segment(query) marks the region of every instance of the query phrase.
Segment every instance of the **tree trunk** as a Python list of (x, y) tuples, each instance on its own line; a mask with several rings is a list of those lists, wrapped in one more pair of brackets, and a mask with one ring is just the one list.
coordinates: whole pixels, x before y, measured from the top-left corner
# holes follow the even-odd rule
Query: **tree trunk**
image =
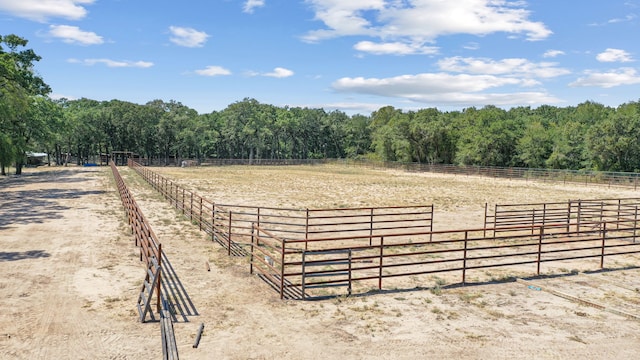
[(59, 166), (61, 165), (62, 161), (61, 146), (58, 144), (56, 144), (55, 147), (55, 154), (54, 154), (56, 161), (56, 165)]

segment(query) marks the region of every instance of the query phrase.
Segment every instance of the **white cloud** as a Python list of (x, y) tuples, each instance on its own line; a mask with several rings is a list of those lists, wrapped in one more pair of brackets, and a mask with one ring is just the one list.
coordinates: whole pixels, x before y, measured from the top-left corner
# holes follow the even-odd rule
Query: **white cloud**
[[(629, 14), (624, 17), (620, 18), (613, 18), (601, 23), (592, 23), (588, 25), (593, 26), (605, 26), (610, 24), (614, 24), (626, 22), (630, 22), (636, 19), (637, 15), (633, 14)], [(625, 3), (625, 5), (629, 5), (631, 3)]]
[(321, 108), (329, 111), (336, 110), (343, 111), (347, 113), (370, 113), (376, 111), (385, 106), (390, 105), (387, 103), (375, 103), (353, 102), (331, 102), (329, 103), (322, 103), (292, 104), (288, 105), (291, 107), (310, 108), (314, 109)]
[(520, 1), (494, 0), (476, 0), (454, 1), (430, 0), (403, 1), (361, 0), (342, 1), (336, 0), (307, 0), (315, 12), (315, 18), (325, 24), (326, 28), (309, 32), (303, 39), (312, 42), (335, 37), (357, 35), (371, 36), (386, 39), (409, 39), (414, 43), (422, 43), (434, 40), (440, 36), (452, 34), (468, 34), (480, 36), (498, 32), (513, 34), (524, 34), (528, 40), (539, 40), (547, 38), (552, 32), (542, 23), (529, 20), (530, 12), (524, 8), (525, 3)]
[(630, 54), (624, 50), (608, 48), (603, 52), (597, 55), (596, 59), (601, 62), (629, 62), (633, 61), (633, 60)]
[(439, 51), (437, 47), (424, 46), (419, 44), (410, 44), (399, 42), (376, 43), (369, 41), (361, 41), (354, 45), (354, 49), (362, 52), (366, 52), (378, 55), (401, 55), (424, 54), (435, 54)]
[(543, 55), (544, 58), (553, 58), (561, 55), (565, 55), (565, 52), (560, 50), (547, 50)]
[(263, 7), (265, 5), (265, 1), (263, 0), (247, 0), (244, 5), (243, 10), (243, 12), (248, 13), (253, 13), (255, 8), (259, 7)]
[(549, 78), (569, 74), (569, 70), (557, 67), (557, 63), (547, 62), (534, 63), (522, 58), (513, 58), (503, 59), (499, 61), (483, 58), (474, 58), (453, 57), (443, 59), (437, 62), (441, 70), (452, 72), (495, 75), (506, 75), (545, 78)]
[(365, 11), (383, 11), (385, 8), (385, 0), (353, 0), (349, 1), (331, 0), (307, 0), (311, 5), (315, 13), (315, 18), (323, 22), (329, 28), (313, 31), (304, 37), (307, 41), (316, 41), (327, 38), (352, 35), (374, 35), (379, 31), (372, 27), (371, 24), (361, 13)]
[(179, 27), (175, 26), (170, 26), (169, 29), (172, 35), (170, 38), (170, 41), (180, 46), (189, 47), (202, 47), (207, 40), (207, 38), (210, 36), (204, 32), (198, 31), (192, 28)]
[(476, 42), (470, 42), (464, 45), (463, 44), (463, 48), (469, 50), (477, 50), (480, 48), (480, 44)]
[(593, 87), (610, 88), (618, 86), (640, 84), (640, 76), (634, 68), (621, 68), (606, 72), (586, 71), (584, 77), (579, 78), (575, 81), (569, 84), (571, 87)]
[(77, 43), (83, 45), (92, 45), (101, 44), (104, 42), (102, 37), (93, 32), (83, 31), (78, 27), (74, 26), (62, 25), (50, 25), (50, 29), (49, 34), (54, 37), (61, 38), (63, 42), (72, 44)]
[(276, 67), (272, 72), (270, 72), (263, 74), (263, 76), (270, 77), (280, 78), (284, 78), (289, 77), (294, 75), (294, 72), (288, 69), (280, 67)]
[(545, 92), (519, 92), (497, 93), (485, 93), (475, 94), (460, 92), (456, 93), (436, 94), (429, 94), (412, 100), (424, 103), (439, 104), (454, 106), (483, 106), (487, 105), (506, 106), (520, 106), (524, 104), (531, 105), (538, 105), (558, 103), (562, 102), (562, 100)]
[(83, 5), (89, 5), (94, 3), (94, 0), (0, 0), (0, 11), (4, 11), (16, 16), (39, 22), (45, 22), (50, 18), (63, 18), (76, 20), (86, 17), (87, 11)]
[(50, 98), (54, 100), (66, 99), (69, 100), (76, 100), (78, 99), (74, 96), (69, 96), (57, 93), (53, 93), (49, 95), (49, 99)]
[(622, 18), (614, 18), (607, 21), (607, 22), (611, 24), (616, 23), (627, 22), (635, 20), (638, 17), (634, 14), (629, 14)]
[(294, 75), (294, 71), (281, 67), (275, 67), (272, 72), (267, 72), (263, 73), (255, 71), (247, 71), (246, 70), (245, 75), (249, 77), (254, 77), (259, 76), (279, 78), (284, 78), (289, 77)]
[(463, 74), (453, 75), (445, 73), (425, 73), (414, 75), (404, 75), (388, 78), (365, 78), (361, 77), (351, 78), (348, 77), (342, 78), (333, 83), (333, 88), (339, 91), (344, 91), (396, 97), (403, 97), (410, 98), (419, 97), (425, 94), (430, 94), (460, 92), (478, 92), (491, 88), (509, 85), (522, 85), (523, 81), (519, 79), (508, 77), (500, 77), (489, 75), (473, 75)]
[(231, 71), (227, 69), (220, 66), (208, 66), (204, 69), (194, 71), (199, 75), (212, 77), (214, 76), (218, 76), (231, 75)]
[[(562, 101), (544, 91), (534, 91), (520, 92), (516, 91), (494, 92), (488, 92), (488, 90), (504, 87), (538, 85), (537, 81), (531, 79), (508, 76), (498, 76), (487, 74), (476, 75), (472, 74), (451, 74), (443, 72), (439, 73), (425, 73), (414, 75), (405, 75), (387, 78), (365, 78), (361, 77), (351, 78), (347, 77), (339, 79), (332, 84), (335, 91), (348, 93), (374, 95), (408, 100), (414, 102), (444, 105), (471, 106), (491, 104), (496, 105), (542, 104), (557, 103)], [(504, 73), (496, 69), (496, 73)]]
[(108, 67), (117, 68), (129, 67), (140, 68), (148, 68), (154, 65), (152, 62), (140, 61), (117, 61), (109, 59), (88, 59), (80, 60), (71, 58), (73, 59), (68, 59), (68, 62), (81, 64), (91, 66), (98, 64), (103, 64)]

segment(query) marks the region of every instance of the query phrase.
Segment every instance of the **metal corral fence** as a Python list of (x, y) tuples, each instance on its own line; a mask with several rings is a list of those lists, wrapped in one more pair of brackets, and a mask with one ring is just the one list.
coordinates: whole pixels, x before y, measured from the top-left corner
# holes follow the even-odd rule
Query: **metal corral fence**
[[(149, 271), (146, 277), (155, 279), (151, 285), (156, 295), (156, 306), (158, 314), (161, 308), (161, 277), (161, 263), (162, 255), (161, 244), (152, 229), (123, 180), (113, 161), (110, 162), (113, 175), (117, 185), (121, 200), (126, 211), (129, 224), (135, 239), (135, 245), (139, 247), (140, 251), (140, 260), (143, 261)], [(144, 322), (146, 317), (143, 313), (150, 309), (143, 309), (139, 304), (138, 308), (141, 322)]]
[(138, 297), (137, 306), (140, 321), (145, 322), (148, 314), (151, 320), (156, 320), (152, 308), (152, 300), (155, 294), (156, 310), (160, 319), (163, 359), (168, 360), (178, 360), (178, 353), (169, 302), (165, 298), (162, 291), (163, 284), (162, 275), (162, 245), (128, 189), (117, 168), (114, 161), (110, 161), (110, 165), (122, 202), (127, 214), (128, 221), (135, 239), (135, 244), (140, 250), (140, 260), (145, 263), (146, 272), (141, 291)]
[[(636, 242), (637, 227), (635, 221), (620, 220), (602, 222), (600, 227), (589, 230), (566, 230), (565, 223), (525, 226), (515, 226), (500, 228), (508, 233), (485, 236), (487, 228), (462, 230), (436, 231), (419, 233), (356, 237), (352, 236), (302, 240), (283, 239), (255, 225), (251, 254), (251, 272), (259, 275), (278, 291), (281, 298), (299, 298), (336, 295), (335, 291), (327, 290), (332, 287), (346, 288), (341, 294), (351, 294), (354, 283), (362, 283), (375, 286), (379, 290), (383, 290), (383, 280), (390, 289), (413, 287), (407, 285), (407, 277), (414, 284), (426, 284), (429, 280), (428, 276), (450, 272), (460, 272), (462, 285), (467, 282), (468, 272), (473, 270), (517, 266), (518, 271), (523, 271), (523, 265), (531, 264), (531, 272), (540, 275), (542, 263), (595, 259), (603, 269), (605, 257), (640, 253), (640, 242)], [(404, 278), (404, 283), (390, 280)]]
[(575, 226), (575, 231), (580, 232), (581, 229), (599, 227), (605, 222), (614, 222), (618, 227), (620, 221), (633, 224), (634, 229), (638, 222), (638, 208), (640, 204), (640, 198), (627, 198), (623, 199), (607, 199), (571, 200), (564, 202), (521, 204), (496, 204), (491, 211), (485, 202), (484, 227), (493, 233), (509, 231), (504, 227), (528, 225), (541, 225), (547, 227), (548, 231), (551, 230), (548, 225), (555, 224), (560, 231), (570, 231), (571, 226)]
[[(604, 172), (584, 170), (541, 169), (510, 167), (498, 167), (463, 165), (457, 165), (380, 161), (364, 159), (222, 159), (214, 159), (188, 160), (190, 165), (213, 166), (236, 165), (257, 165), (268, 166), (301, 165), (340, 164), (347, 166), (357, 166), (369, 168), (400, 169), (408, 171), (441, 173), (465, 176), (481, 176), (499, 178), (556, 182), (590, 185), (599, 185), (629, 187), (635, 190), (640, 186), (640, 173), (630, 172)], [(164, 166), (164, 160), (157, 159), (136, 158), (136, 162), (148, 166), (155, 165)], [(169, 164), (179, 166), (183, 162), (172, 158)]]
[(429, 164), (419, 163), (383, 162), (364, 160), (346, 159), (334, 161), (344, 163), (348, 165), (368, 167), (400, 169), (408, 171), (441, 173), (465, 176), (479, 176), (520, 180), (529, 180), (595, 185), (619, 186), (637, 189), (640, 184), (640, 174), (627, 172), (605, 172), (582, 170), (540, 169), (509, 167), (498, 167), (463, 165)]
[(401, 233), (410, 230), (421, 232), (433, 231), (433, 205), (328, 209), (302, 209), (263, 207), (223, 204), (218, 204), (184, 188), (175, 182), (131, 160), (128, 164), (179, 211), (202, 230), (211, 235), (211, 239), (223, 245), (227, 250), (229, 255), (244, 256), (251, 245), (251, 238), (254, 224), (284, 239), (305, 240), (330, 236), (361, 237), (382, 236)]
[(640, 242), (636, 242), (638, 224), (636, 199), (598, 200), (580, 200), (567, 203), (551, 203), (519, 205), (497, 205), (492, 215), (485, 209), (485, 227), (478, 229), (433, 231), (433, 206), (305, 210), (226, 205), (215, 204), (181, 187), (172, 181), (134, 162), (129, 162), (131, 166), (179, 210), (226, 248), (230, 255), (250, 255), (250, 272), (258, 275), (279, 292), (281, 298), (295, 299), (336, 294), (335, 289), (345, 288), (343, 293), (351, 294), (354, 283), (368, 283), (381, 291), (384, 282), (394, 287), (404, 287), (390, 280), (409, 278), (420, 285), (427, 282), (426, 276), (450, 272), (460, 272), (462, 284), (466, 282), (469, 270), (535, 265), (535, 274), (540, 275), (542, 263), (590, 259), (597, 259), (602, 269), (605, 257), (640, 253)]

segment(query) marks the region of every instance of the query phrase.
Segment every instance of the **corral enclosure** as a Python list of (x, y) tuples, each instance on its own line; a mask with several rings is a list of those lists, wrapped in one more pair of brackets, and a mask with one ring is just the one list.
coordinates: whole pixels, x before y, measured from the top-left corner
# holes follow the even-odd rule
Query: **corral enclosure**
[[(154, 171), (166, 176), (207, 199), (223, 204), (228, 204), (301, 209), (310, 208), (341, 208), (428, 205), (433, 204), (439, 213), (456, 213), (456, 228), (460, 224), (460, 215), (465, 219), (462, 226), (481, 226), (484, 204), (533, 203), (564, 201), (572, 199), (637, 197), (638, 192), (631, 187), (611, 187), (607, 185), (577, 184), (506, 179), (421, 172), (410, 172), (334, 164), (320, 164), (303, 166), (234, 166), (181, 168), (177, 167), (149, 167)], [(439, 223), (438, 229), (449, 228), (445, 217), (433, 219)], [(477, 218), (477, 223), (468, 218)]]
[[(394, 288), (427, 287), (435, 283), (460, 282), (446, 273), (462, 271), (462, 282), (488, 281), (541, 274), (541, 262), (555, 262), (544, 266), (543, 273), (593, 270), (604, 263), (605, 256), (615, 255), (609, 266), (632, 266), (637, 262), (624, 256), (636, 253), (637, 201), (599, 201), (600, 222), (569, 226), (570, 217), (585, 222), (584, 214), (596, 211), (593, 207), (576, 207), (569, 202), (566, 223), (557, 224), (552, 211), (536, 222), (534, 209), (532, 225), (526, 220), (516, 220), (515, 225), (526, 225), (517, 229), (501, 229), (502, 235), (486, 239), (487, 203), (544, 205), (579, 199), (633, 199), (634, 190), (604, 186), (547, 183), (519, 180), (509, 180), (371, 169), (326, 165), (283, 167), (256, 167), (236, 166), (177, 169), (173, 168), (146, 169), (146, 176), (178, 208), (202, 224), (203, 198), (209, 200), (212, 237), (228, 247), (229, 253), (241, 254), (243, 246), (251, 251), (252, 269), (290, 299), (311, 294), (320, 295), (337, 294), (324, 289), (331, 285), (351, 287), (352, 281), (362, 281), (359, 292), (382, 288), (382, 279), (393, 279), (388, 285)], [(560, 224), (565, 231), (558, 242), (556, 231)], [(602, 233), (603, 216), (612, 223)], [(218, 231), (222, 236), (212, 236), (220, 227), (228, 227), (227, 232)], [(318, 293), (310, 291), (314, 287), (324, 288)], [(466, 273), (466, 269), (475, 269), (471, 277)], [(157, 177), (156, 169), (168, 177)], [(581, 235), (581, 241), (567, 239)], [(500, 260), (486, 262), (495, 257)]]

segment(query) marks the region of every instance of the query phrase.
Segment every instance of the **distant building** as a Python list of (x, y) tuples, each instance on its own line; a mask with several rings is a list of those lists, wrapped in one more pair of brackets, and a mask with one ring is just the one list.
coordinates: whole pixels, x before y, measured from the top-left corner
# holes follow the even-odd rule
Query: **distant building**
[(46, 153), (32, 152), (27, 152), (26, 155), (27, 156), (27, 160), (26, 164), (29, 166), (39, 166), (44, 165), (48, 163), (48, 154)]

